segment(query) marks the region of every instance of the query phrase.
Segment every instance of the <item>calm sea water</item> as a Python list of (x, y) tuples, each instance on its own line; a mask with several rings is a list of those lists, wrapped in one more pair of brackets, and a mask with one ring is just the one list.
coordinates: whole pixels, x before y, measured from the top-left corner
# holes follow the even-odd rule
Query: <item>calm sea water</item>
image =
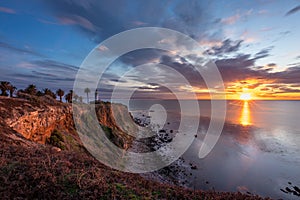
[[(300, 101), (251, 101), (247, 102), (237, 101), (227, 101), (227, 107), (226, 122), (220, 138), (211, 153), (203, 159), (198, 159), (198, 154), (201, 144), (202, 136), (205, 136), (208, 125), (208, 120), (201, 121), (199, 117), (200, 125), (197, 133), (200, 137), (195, 138), (193, 143), (183, 156), (187, 163), (192, 163), (197, 166), (197, 170), (191, 170), (191, 174), (188, 178), (187, 186), (191, 188), (208, 190), (213, 189), (220, 191), (238, 191), (267, 196), (274, 198), (293, 199), (300, 199), (297, 196), (290, 193), (286, 194), (279, 189), (292, 188), (300, 185)], [(179, 103), (175, 100), (132, 100), (129, 105), (129, 109), (133, 114), (153, 112), (154, 105), (162, 105), (166, 111), (168, 121), (170, 125), (164, 127), (175, 129), (180, 122), (179, 117), (181, 113)], [(201, 116), (210, 117), (211, 105), (210, 101), (198, 101), (201, 114)], [(188, 109), (192, 112), (193, 108), (184, 108)]]

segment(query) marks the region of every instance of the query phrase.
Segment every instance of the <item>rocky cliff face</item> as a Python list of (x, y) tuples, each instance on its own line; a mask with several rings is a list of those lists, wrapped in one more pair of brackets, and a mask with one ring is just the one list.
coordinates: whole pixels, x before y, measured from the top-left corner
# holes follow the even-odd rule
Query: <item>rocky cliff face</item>
[(71, 107), (70, 105), (64, 105), (59, 103), (55, 104), (48, 104), (41, 101), (44, 100), (40, 98), (41, 102), (35, 102), (28, 100), (23, 99), (1, 98), (0, 103), (1, 117), (5, 124), (17, 132), (21, 134), (26, 138), (35, 142), (44, 144), (51, 134), (55, 129), (64, 130), (70, 133), (74, 133), (74, 126), (72, 118)]
[[(1, 113), (0, 118), (2, 123), (19, 133), (28, 139), (38, 143), (44, 144), (51, 135), (54, 130), (58, 130), (63, 133), (75, 136), (79, 142), (79, 139), (76, 133), (72, 116), (72, 105), (70, 104), (61, 103), (46, 97), (32, 97), (25, 99), (21, 99), (4, 97), (0, 97), (0, 109)], [(95, 106), (99, 122), (102, 126), (110, 128), (112, 137), (115, 143), (126, 150), (130, 145), (132, 139), (126, 132), (118, 124), (112, 115), (112, 111), (111, 104), (107, 103), (101, 103)], [(129, 115), (126, 107), (122, 105), (115, 105), (117, 116), (121, 116), (125, 113), (125, 115)]]

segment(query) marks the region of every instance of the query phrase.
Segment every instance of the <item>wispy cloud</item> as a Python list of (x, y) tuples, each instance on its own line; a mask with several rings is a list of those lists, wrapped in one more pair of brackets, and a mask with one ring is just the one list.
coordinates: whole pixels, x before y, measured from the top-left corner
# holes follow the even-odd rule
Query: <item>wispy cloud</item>
[(241, 17), (240, 14), (238, 14), (225, 18), (221, 19), (221, 23), (229, 25), (235, 24)]
[(10, 8), (4, 7), (0, 7), (0, 12), (11, 14), (16, 14), (16, 11)]
[(288, 11), (285, 15), (286, 16), (288, 16), (297, 12), (300, 11), (300, 5), (297, 6)]
[(15, 66), (15, 70), (6, 73), (5, 77), (12, 82), (18, 84), (18, 87), (24, 87), (31, 83), (38, 84), (40, 88), (48, 87), (46, 88), (56, 89), (60, 87), (64, 89), (71, 89), (78, 69), (78, 67), (64, 63), (51, 60), (37, 60), (35, 61), (29, 61), (31, 62), (25, 61), (21, 62)]
[(258, 13), (260, 15), (265, 15), (269, 13), (269, 11), (264, 9), (263, 10), (259, 10)]
[(146, 22), (138, 21), (133, 21), (132, 24), (138, 26), (144, 26), (148, 24)]
[(257, 53), (255, 55), (255, 59), (259, 59), (264, 58), (270, 56), (270, 51), (275, 47), (272, 46), (264, 49), (263, 49)]
[(58, 25), (60, 25), (60, 23), (56, 22), (43, 19), (37, 19), (38, 21), (44, 24)]
[(210, 49), (206, 51), (206, 54), (211, 55), (220, 56), (224, 54), (228, 54), (230, 53), (237, 52), (240, 48), (243, 41), (241, 40), (237, 41), (233, 41), (229, 39), (225, 39), (220, 46), (215, 46)]
[(242, 14), (238, 13), (232, 16), (230, 16), (226, 18), (221, 19), (221, 23), (228, 25), (230, 25), (234, 24), (241, 19), (244, 19), (249, 16), (253, 13), (253, 10), (251, 9), (243, 13)]
[(10, 44), (3, 42), (0, 41), (0, 48), (6, 49), (17, 53), (25, 54), (29, 54), (40, 57), (45, 57), (39, 53), (34, 51), (27, 48), (23, 48), (14, 46)]
[(258, 41), (259, 40), (255, 33), (250, 33), (249, 31), (245, 30), (242, 34), (240, 38), (241, 38), (241, 41), (242, 39), (244, 43), (253, 43)]
[(261, 28), (260, 31), (262, 32), (266, 32), (274, 30), (274, 28), (272, 27), (263, 27), (265, 28)]
[(84, 28), (94, 32), (96, 29), (95, 27), (90, 21), (83, 17), (76, 15), (69, 15), (67, 16), (61, 16), (58, 18), (60, 23), (64, 25), (78, 25)]

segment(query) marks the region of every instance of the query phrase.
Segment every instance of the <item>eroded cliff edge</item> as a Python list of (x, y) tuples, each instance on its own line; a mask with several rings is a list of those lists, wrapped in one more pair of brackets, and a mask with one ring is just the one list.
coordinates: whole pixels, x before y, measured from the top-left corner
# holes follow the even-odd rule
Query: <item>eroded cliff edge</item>
[[(47, 97), (35, 97), (27, 95), (24, 99), (3, 97), (0, 97), (0, 110), (1, 114), (0, 117), (2, 124), (10, 128), (19, 133), (27, 139), (44, 145), (50, 138), (52, 133), (57, 130), (70, 140), (77, 145), (81, 145), (81, 143), (74, 125), (72, 104), (61, 103)], [(129, 130), (124, 130), (120, 127), (119, 123), (128, 123), (130, 127), (134, 127), (131, 122), (121, 122), (122, 118), (118, 118), (119, 122), (117, 123), (113, 115), (118, 116), (124, 116), (129, 115), (127, 107), (120, 104), (114, 104), (114, 114), (112, 110), (112, 104), (103, 102), (100, 102), (88, 109), (94, 109), (98, 119), (98, 121), (106, 132), (107, 136), (119, 147), (126, 149), (130, 146), (133, 138), (125, 132)], [(90, 105), (80, 104), (82, 105), (74, 105), (77, 110), (81, 109), (84, 115), (87, 109), (85, 108)], [(71, 145), (66, 144), (68, 148)], [(88, 121), (88, 116), (86, 116), (86, 117)]]

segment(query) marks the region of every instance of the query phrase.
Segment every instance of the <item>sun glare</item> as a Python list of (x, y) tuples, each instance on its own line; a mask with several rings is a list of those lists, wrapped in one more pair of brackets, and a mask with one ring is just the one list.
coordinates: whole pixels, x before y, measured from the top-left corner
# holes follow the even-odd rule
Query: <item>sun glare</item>
[(240, 99), (246, 101), (250, 100), (251, 98), (251, 94), (249, 93), (243, 93), (240, 95)]

